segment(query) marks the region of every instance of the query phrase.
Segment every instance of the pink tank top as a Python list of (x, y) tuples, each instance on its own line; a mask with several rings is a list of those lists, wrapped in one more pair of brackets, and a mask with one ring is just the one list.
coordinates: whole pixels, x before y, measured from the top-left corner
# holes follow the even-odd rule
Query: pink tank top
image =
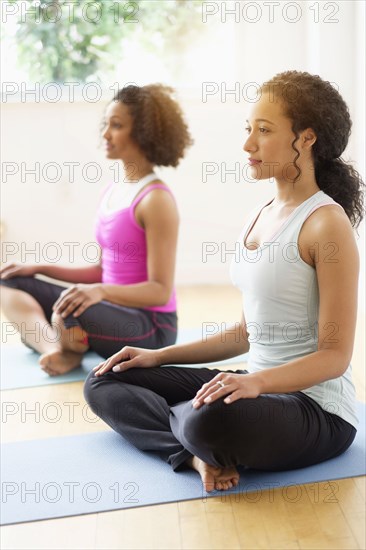
[[(148, 281), (147, 270), (147, 251), (145, 231), (137, 224), (134, 214), (135, 208), (146, 195), (154, 189), (162, 189), (172, 194), (168, 188), (160, 184), (154, 184), (142, 191), (133, 201), (129, 207), (107, 214), (99, 207), (95, 228), (96, 238), (102, 250), (102, 283), (111, 284), (129, 285)], [(168, 303), (162, 306), (146, 307), (142, 308), (148, 310), (166, 312), (176, 311), (176, 293), (174, 288)]]

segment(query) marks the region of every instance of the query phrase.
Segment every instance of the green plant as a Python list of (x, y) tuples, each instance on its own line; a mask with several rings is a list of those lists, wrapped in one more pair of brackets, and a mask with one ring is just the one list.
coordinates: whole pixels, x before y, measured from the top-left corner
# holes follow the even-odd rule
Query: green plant
[[(101, 73), (113, 68), (117, 55), (123, 59), (123, 41), (134, 36), (148, 49), (161, 56), (162, 52), (178, 53), (199, 29), (201, 0), (135, 0), (130, 2), (126, 0), (28, 0), (27, 11), (20, 9), (15, 38), (17, 45), (19, 62), (26, 68), (31, 79), (40, 82), (54, 81), (60, 83), (72, 80), (85, 81), (101, 81)], [(7, 0), (12, 4), (25, 4), (17, 0)]]

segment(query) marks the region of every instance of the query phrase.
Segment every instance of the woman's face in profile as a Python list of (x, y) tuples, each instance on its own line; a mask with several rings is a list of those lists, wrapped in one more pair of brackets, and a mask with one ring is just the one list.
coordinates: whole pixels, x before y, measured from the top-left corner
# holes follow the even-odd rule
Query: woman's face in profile
[(129, 161), (135, 155), (138, 150), (137, 144), (130, 138), (133, 125), (133, 120), (131, 115), (127, 106), (121, 102), (113, 101), (107, 106), (103, 122), (102, 136), (104, 140), (105, 149), (107, 158), (114, 159), (119, 159)]
[(297, 172), (293, 165), (293, 161), (296, 155), (296, 151), (292, 147), (292, 143), (296, 135), (292, 132), (292, 124), (290, 119), (284, 115), (282, 102), (274, 99), (273, 96), (265, 92), (257, 103), (252, 104), (247, 121), (247, 125), (246, 129), (248, 136), (244, 144), (243, 149), (248, 155), (248, 160), (250, 167), (250, 175), (253, 179), (258, 180), (269, 179), (274, 178), (278, 181), (290, 182), (292, 178), (296, 177)]

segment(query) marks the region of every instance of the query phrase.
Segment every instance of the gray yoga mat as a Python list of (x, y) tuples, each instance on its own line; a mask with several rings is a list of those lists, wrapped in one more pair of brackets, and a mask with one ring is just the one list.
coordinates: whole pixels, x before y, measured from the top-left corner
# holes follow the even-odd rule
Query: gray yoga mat
[[(238, 486), (223, 493), (215, 492), (207, 494), (203, 491), (198, 474), (191, 470), (176, 473), (154, 452), (140, 452), (113, 431), (65, 437), (10, 443), (1, 445), (1, 524), (9, 524), (92, 513), (157, 504), (211, 497), (220, 494), (235, 494), (237, 498), (254, 502), (260, 498), (268, 498), (268, 489), (283, 487), (284, 498), (294, 501), (300, 499), (303, 488), (298, 487), (295, 496), (289, 486), (360, 476), (365, 474), (365, 404), (358, 403), (358, 414), (361, 422), (355, 441), (343, 455), (314, 466), (302, 469), (283, 472), (268, 472), (240, 469), (240, 482)], [(334, 481), (327, 485), (326, 495), (329, 503), (337, 499), (337, 485)]]
[[(23, 345), (3, 345), (0, 354), (1, 361), (0, 372), (0, 389), (5, 390), (10, 389), (30, 387), (72, 382), (84, 380), (91, 369), (103, 360), (99, 355), (93, 352), (89, 352), (84, 356), (81, 367), (75, 369), (71, 372), (63, 375), (52, 377), (45, 373), (38, 364), (38, 359), (39, 355)], [(179, 330), (177, 343), (186, 343), (197, 340), (202, 339), (202, 329), (199, 327), (191, 329), (183, 329)], [(223, 361), (202, 365), (183, 365), (187, 367), (218, 366), (236, 364), (246, 362), (247, 354), (246, 354)]]

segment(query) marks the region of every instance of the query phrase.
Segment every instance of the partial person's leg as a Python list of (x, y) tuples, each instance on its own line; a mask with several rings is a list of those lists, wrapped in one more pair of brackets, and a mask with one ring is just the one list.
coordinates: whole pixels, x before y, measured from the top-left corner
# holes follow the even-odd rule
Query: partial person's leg
[(80, 347), (80, 343), (84, 337), (82, 329), (77, 326), (71, 330), (67, 330), (63, 323), (62, 318), (58, 319), (53, 315), (52, 306), (58, 298), (64, 287), (32, 277), (15, 277), (11, 279), (0, 280), (1, 306), (5, 315), (15, 329), (19, 331), (24, 344), (41, 354), (39, 361), (42, 368), (51, 375), (60, 374), (46, 358), (50, 354), (55, 353), (59, 354), (65, 367), (68, 371), (79, 365), (83, 353), (87, 350), (87, 346)]
[(61, 336), (60, 340), (61, 350), (54, 349), (41, 357), (40, 362), (46, 371), (61, 374), (68, 372), (79, 365), (83, 353), (90, 349), (96, 352), (103, 358), (107, 358), (119, 351), (125, 346), (134, 346), (149, 349), (155, 349), (174, 344), (177, 336), (177, 317), (175, 312), (169, 313), (154, 312), (136, 308), (128, 308), (103, 301), (90, 307), (82, 314), (76, 318), (71, 315), (64, 319), (60, 315), (52, 314), (53, 325), (57, 326)]
[[(195, 469), (200, 473), (204, 487), (208, 492), (214, 489), (223, 490), (236, 486), (239, 481), (239, 475), (235, 467), (219, 467), (201, 463), (197, 468), (197, 460), (173, 435), (170, 424), (171, 408), (176, 403), (187, 402), (192, 409), (191, 401), (203, 384), (209, 381), (221, 371), (204, 368), (163, 367), (141, 369), (135, 368), (122, 373), (109, 372), (97, 378), (92, 372), (85, 383), (84, 395), (94, 412), (116, 431), (140, 449), (159, 451), (164, 459), (170, 463), (175, 471), (187, 467)], [(246, 371), (229, 371), (239, 373), (246, 373)], [(198, 417), (200, 411), (193, 410)]]
[(85, 382), (84, 391), (85, 398), (94, 412), (118, 433), (124, 437), (139, 449), (159, 451), (172, 466), (176, 470), (184, 466), (185, 461), (191, 456), (177, 440), (172, 433), (169, 422), (170, 412), (170, 407), (176, 403), (192, 399), (204, 383), (209, 381), (220, 371), (216, 370), (178, 367), (158, 367), (142, 369), (135, 368), (121, 373), (109, 372), (97, 378), (92, 371)]
[[(123, 373), (108, 373), (101, 377), (89, 376), (85, 388), (85, 397), (95, 412), (114, 429), (142, 450), (162, 450), (175, 470), (188, 465), (199, 471), (206, 490), (227, 489), (238, 483), (239, 476), (235, 467), (239, 465), (262, 470), (282, 470), (300, 468), (326, 460), (344, 452), (353, 441), (356, 431), (352, 426), (335, 415), (326, 412), (314, 401), (302, 393), (262, 395), (255, 399), (241, 399), (227, 406), (222, 399), (194, 410), (191, 401), (199, 388), (217, 374), (219, 370), (161, 367), (152, 369), (132, 369)], [(247, 371), (233, 371), (243, 374)]]
[(39, 360), (41, 366), (49, 375), (57, 375), (64, 374), (80, 366), (83, 355), (88, 351), (89, 347), (86, 332), (77, 324), (71, 323), (66, 326), (67, 319), (62, 318), (59, 314), (53, 313), (51, 319), (52, 326), (57, 333), (58, 341), (58, 345), (52, 349), (42, 354)]
[(172, 431), (178, 441), (194, 455), (206, 463), (220, 467), (239, 465), (254, 469), (276, 471), (302, 468), (334, 457), (342, 453), (351, 445), (356, 433), (355, 428), (339, 417), (325, 411), (313, 400), (301, 392), (287, 394), (265, 394), (253, 399), (242, 399), (226, 405), (222, 399), (198, 409), (199, 415), (190, 402), (178, 404), (171, 408), (170, 420)]
[(1, 286), (1, 307), (6, 317), (14, 328), (20, 333), (21, 338), (24, 343), (39, 353), (43, 353), (54, 349), (54, 343), (56, 339), (55, 331), (47, 320), (42, 308), (36, 300), (29, 294), (22, 290)]
[(121, 350), (125, 346), (131, 346), (154, 349), (174, 344), (177, 336), (177, 317), (175, 312), (167, 313), (156, 312), (138, 308), (130, 308), (103, 301), (90, 307), (77, 318), (68, 317), (65, 321), (65, 326), (69, 327), (71, 322), (78, 325), (85, 331), (90, 348), (102, 357), (107, 358)]

